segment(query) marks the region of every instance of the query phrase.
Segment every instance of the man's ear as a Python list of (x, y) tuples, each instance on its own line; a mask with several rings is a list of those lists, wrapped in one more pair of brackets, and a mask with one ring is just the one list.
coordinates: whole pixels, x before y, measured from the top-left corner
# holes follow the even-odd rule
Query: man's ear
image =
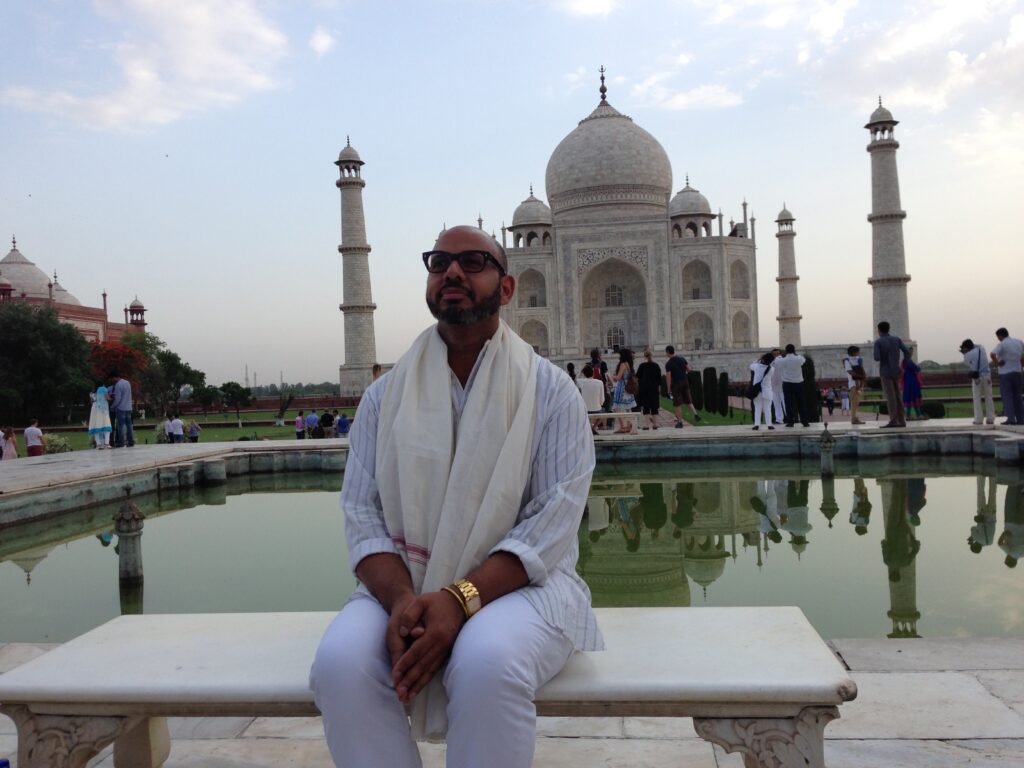
[(506, 275), (501, 278), (501, 305), (507, 305), (513, 297), (516, 286), (516, 280), (514, 276), (510, 275)]

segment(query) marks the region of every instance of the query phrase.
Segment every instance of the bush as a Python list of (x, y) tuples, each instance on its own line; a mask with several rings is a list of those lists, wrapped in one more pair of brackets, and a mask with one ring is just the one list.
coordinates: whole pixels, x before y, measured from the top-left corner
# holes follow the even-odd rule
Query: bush
[(43, 440), (44, 454), (52, 454), (68, 452), (72, 451), (70, 444), (65, 436), (53, 434), (44, 434), (42, 440)]
[(946, 414), (945, 406), (943, 402), (933, 401), (927, 401), (922, 404), (921, 409), (924, 414), (930, 418), (945, 418)]
[(707, 367), (703, 371), (704, 410), (713, 413), (718, 411), (718, 378), (716, 369), (713, 367)]
[(805, 361), (802, 367), (803, 381), (803, 395), (808, 416), (810, 422), (821, 422), (821, 410), (820, 393), (817, 386), (815, 372), (815, 368), (813, 358), (809, 355), (805, 355)]
[(693, 405), (698, 411), (704, 408), (704, 391), (702, 383), (702, 378), (699, 372), (691, 370), (687, 373)]
[(728, 375), (725, 371), (719, 375), (718, 388), (718, 413), (723, 416), (728, 416), (730, 409), (729, 399), (730, 385)]

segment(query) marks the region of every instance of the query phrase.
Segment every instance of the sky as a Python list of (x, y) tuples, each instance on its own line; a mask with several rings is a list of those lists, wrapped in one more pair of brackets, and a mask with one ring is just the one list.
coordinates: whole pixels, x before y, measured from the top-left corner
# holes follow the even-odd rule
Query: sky
[(859, 0), (434, 0), (395, 2), (350, 0), (13, 0), (0, 5), (0, 234), (17, 236), (19, 250), (88, 306), (99, 306), (106, 289), (113, 321), (136, 295), (146, 304), (149, 329), (215, 383), (243, 379), (246, 365), (255, 383), (335, 380), (344, 357), (337, 155), (349, 137), (361, 156), (379, 360), (393, 362), (431, 319), (423, 303), (424, 273), (419, 257), (445, 224), (476, 223), (498, 233), (531, 186), (544, 199), (544, 171), (553, 148), (598, 104), (598, 67), (608, 69), (608, 101), (661, 141), (673, 165), (673, 192), (690, 180), (728, 220), (741, 218), (744, 198), (757, 218), (760, 343), (777, 342), (777, 249), (774, 219), (784, 204), (794, 213), (803, 343), (844, 343), (871, 338), (869, 136), (863, 127), (880, 96), (896, 118), (912, 332), (923, 359), (951, 362), (964, 336), (990, 346), (998, 325), (1024, 336), (1020, 283), (1019, 209), (1024, 199), (1024, 0), (902, 2)]

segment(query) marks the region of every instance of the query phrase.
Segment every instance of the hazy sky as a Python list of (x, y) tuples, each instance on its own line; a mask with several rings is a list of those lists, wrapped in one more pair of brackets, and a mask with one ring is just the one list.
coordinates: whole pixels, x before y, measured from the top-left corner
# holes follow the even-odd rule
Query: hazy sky
[(17, 235), (20, 250), (86, 304), (97, 306), (106, 288), (115, 318), (136, 293), (149, 309), (150, 329), (215, 382), (242, 378), (245, 363), (261, 382), (335, 380), (343, 355), (339, 196), (335, 161), (347, 134), (362, 156), (379, 359), (392, 362), (430, 319), (422, 300), (424, 273), (418, 254), (429, 247), (443, 224), (483, 221), (496, 232), (533, 185), (544, 198), (544, 170), (553, 147), (598, 103), (597, 68), (608, 68), (609, 101), (660, 140), (672, 161), (674, 191), (689, 178), (728, 219), (740, 217), (744, 196), (757, 219), (761, 344), (777, 341), (776, 216), (784, 201), (794, 214), (803, 339), (808, 344), (868, 339), (871, 331), (868, 132), (862, 129), (880, 94), (897, 119), (912, 328), (924, 358), (951, 361), (965, 335), (990, 345), (998, 324), (1024, 336), (1018, 210), (1024, 200), (1024, 1), (914, 2), (828, 0), (506, 0), (405, 2), (209, 0), (13, 0), (0, 5), (0, 233)]

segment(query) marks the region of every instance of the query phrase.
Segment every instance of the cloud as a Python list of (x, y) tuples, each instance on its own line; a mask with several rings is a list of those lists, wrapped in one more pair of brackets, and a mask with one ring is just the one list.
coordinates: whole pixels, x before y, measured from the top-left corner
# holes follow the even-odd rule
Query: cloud
[(859, 0), (696, 0), (696, 4), (710, 10), (705, 22), (715, 25), (724, 24), (750, 26), (778, 30), (794, 28), (813, 33), (815, 37), (825, 43), (830, 43), (845, 27), (848, 14), (858, 6)]
[(104, 93), (89, 93), (86, 86), (46, 91), (19, 85), (0, 90), (0, 101), (24, 110), (47, 113), (91, 127), (108, 130), (128, 130), (170, 123), (205, 109), (234, 103), (249, 95), (275, 88), (273, 68), (287, 50), (287, 38), (256, 10), (255, 0), (223, 0), (215, 5), (198, 0), (104, 0), (95, 7), (121, 28), (122, 40), (104, 46), (116, 68), (119, 82)]
[(317, 54), (318, 58), (321, 58), (334, 47), (336, 41), (333, 35), (322, 26), (318, 26), (314, 31), (308, 42), (309, 47)]
[(974, 125), (968, 130), (955, 135), (946, 142), (964, 164), (971, 167), (984, 169), (995, 174), (1019, 180), (1024, 176), (1024, 112), (1017, 111), (1001, 114), (983, 107), (977, 114)]
[(550, 0), (551, 4), (557, 9), (574, 16), (607, 16), (619, 5), (618, 0)]
[(718, 84), (707, 84), (681, 91), (670, 84), (675, 73), (662, 71), (653, 74), (631, 88), (631, 94), (636, 100), (649, 106), (672, 110), (733, 107), (742, 103), (742, 97), (724, 85)]

